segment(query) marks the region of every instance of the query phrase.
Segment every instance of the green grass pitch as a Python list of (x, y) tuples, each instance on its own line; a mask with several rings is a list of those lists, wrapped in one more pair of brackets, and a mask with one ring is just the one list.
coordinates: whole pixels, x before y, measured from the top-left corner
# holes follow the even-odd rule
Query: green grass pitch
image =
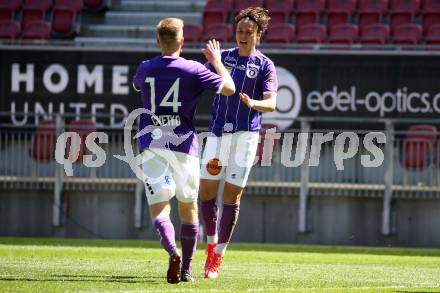
[(188, 292), (440, 292), (440, 250), (357, 247), (347, 247), (294, 245), (231, 244), (228, 249), (219, 280), (207, 280), (202, 277), (202, 269), (204, 261), (204, 246), (200, 245), (194, 262), (196, 283), (167, 284), (165, 278), (168, 258), (166, 254), (159, 246), (158, 242), (145, 241), (76, 240), (68, 239), (0, 238), (0, 292)]

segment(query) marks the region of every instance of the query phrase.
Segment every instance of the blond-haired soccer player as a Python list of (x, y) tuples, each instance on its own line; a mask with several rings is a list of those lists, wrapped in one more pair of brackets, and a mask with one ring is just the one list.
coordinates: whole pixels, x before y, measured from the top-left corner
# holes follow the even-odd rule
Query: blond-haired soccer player
[[(231, 237), (239, 215), (240, 199), (255, 158), (259, 137), (259, 130), (261, 126), (262, 112), (274, 111), (276, 106), (277, 82), (275, 67), (272, 61), (255, 48), (268, 26), (269, 18), (267, 9), (259, 7), (250, 7), (239, 12), (235, 19), (236, 27), (236, 39), (237, 47), (222, 52), (222, 62), (229, 69), (238, 92), (229, 97), (222, 97), (221, 93), (216, 95), (213, 106), (210, 130), (213, 135), (208, 137), (202, 160), (200, 191), (202, 213), (208, 238), (207, 258), (205, 264), (205, 278), (217, 278), (222, 260)], [(223, 199), (223, 210), (217, 232), (217, 211), (216, 198), (220, 180), (225, 180)]]
[[(180, 55), (184, 43), (183, 32), (183, 20), (175, 18), (168, 18), (160, 21), (157, 27), (157, 41), (162, 54), (139, 64), (137, 71), (133, 78), (133, 84), (136, 90), (141, 92), (144, 108), (148, 110), (148, 114), (143, 113), (140, 119), (140, 129), (152, 129), (139, 137), (139, 146), (144, 158), (142, 168), (146, 176), (145, 189), (150, 212), (154, 227), (159, 235), (162, 246), (169, 253), (169, 267), (167, 273), (167, 282), (172, 283), (177, 283), (181, 281), (193, 281), (191, 264), (195, 252), (197, 235), (199, 226), (197, 205), (199, 178), (198, 141), (193, 122), (196, 105), (201, 94), (206, 89), (214, 90), (219, 94), (228, 96), (235, 93), (235, 86), (228, 72), (221, 62), (221, 56), (219, 44), (216, 40), (209, 41), (203, 51), (206, 58), (215, 68), (215, 73), (209, 70), (199, 62), (183, 59)], [(170, 206), (169, 201), (175, 194), (177, 198), (181, 227), (181, 235), (182, 257), (177, 249), (173, 224), (170, 220)], [(157, 143), (166, 136), (182, 137), (187, 138), (177, 143), (171, 143), (163, 144)]]

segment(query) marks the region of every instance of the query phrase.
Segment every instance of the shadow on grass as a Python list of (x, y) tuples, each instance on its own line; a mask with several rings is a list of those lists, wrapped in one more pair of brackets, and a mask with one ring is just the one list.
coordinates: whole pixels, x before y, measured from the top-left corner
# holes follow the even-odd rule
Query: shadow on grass
[(440, 291), (439, 290), (433, 291), (399, 291), (401, 290), (395, 292), (400, 293), (440, 293)]
[[(268, 244), (246, 243), (231, 243), (228, 247), (228, 251), (253, 251), (276, 252), (308, 253), (337, 254), (354, 254), (377, 255), (414, 256), (440, 257), (440, 249), (425, 249), (386, 247), (345, 246), (308, 245), (294, 244)], [(30, 245), (45, 246), (85, 247), (122, 248), (161, 249), (159, 241), (135, 240), (114, 240), (92, 239), (70, 239), (9, 237), (0, 237), (0, 245), (9, 245), (26, 246)], [(198, 245), (198, 250), (203, 250), (207, 245)]]
[(162, 284), (166, 277), (155, 277), (150, 276), (146, 277), (132, 276), (119, 276), (87, 275), (52, 275), (47, 277), (33, 277), (29, 278), (23, 277), (0, 277), (0, 281), (19, 281), (42, 282), (101, 282), (108, 283), (106, 282), (129, 283), (139, 283), (158, 284)]
[(440, 257), (440, 249), (412, 248), (390, 247), (377, 247), (355, 246), (343, 246), (321, 245), (284, 244), (256, 244), (239, 243), (235, 244), (228, 245), (228, 250), (243, 251), (254, 251), (277, 252), (306, 253), (337, 254), (354, 254), (377, 255), (414, 256)]

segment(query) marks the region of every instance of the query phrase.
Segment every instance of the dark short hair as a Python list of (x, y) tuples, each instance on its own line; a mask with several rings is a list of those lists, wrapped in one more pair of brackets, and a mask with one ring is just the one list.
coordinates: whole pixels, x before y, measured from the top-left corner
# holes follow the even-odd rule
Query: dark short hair
[(235, 18), (235, 23), (237, 24), (242, 20), (247, 18), (253, 21), (257, 24), (258, 28), (258, 32), (264, 33), (267, 29), (269, 22), (270, 18), (269, 15), (268, 10), (262, 7), (248, 7), (248, 8), (241, 10), (237, 16)]

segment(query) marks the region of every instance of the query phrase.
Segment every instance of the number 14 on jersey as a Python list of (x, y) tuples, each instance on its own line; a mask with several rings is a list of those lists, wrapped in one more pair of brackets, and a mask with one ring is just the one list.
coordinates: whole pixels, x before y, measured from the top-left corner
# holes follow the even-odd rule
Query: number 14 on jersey
[[(159, 104), (159, 106), (164, 107), (172, 107), (174, 113), (178, 113), (178, 109), (181, 105), (181, 102), (178, 101), (179, 93), (179, 88), (180, 78), (177, 78), (168, 91)], [(156, 99), (155, 82), (155, 78), (151, 77), (147, 77), (144, 81), (150, 85), (151, 110), (154, 114), (156, 111)]]

